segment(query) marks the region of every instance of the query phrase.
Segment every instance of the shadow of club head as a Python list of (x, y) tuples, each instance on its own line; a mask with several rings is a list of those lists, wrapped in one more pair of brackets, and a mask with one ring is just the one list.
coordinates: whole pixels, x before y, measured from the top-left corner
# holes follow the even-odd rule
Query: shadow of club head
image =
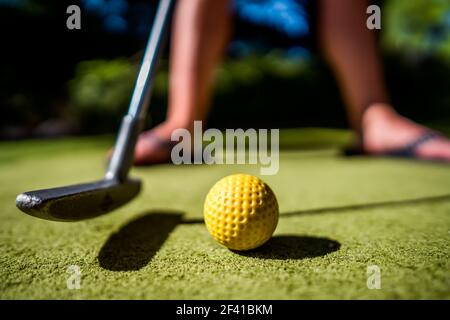
[(148, 265), (176, 227), (182, 223), (183, 212), (163, 209), (165, 210), (153, 210), (139, 215), (128, 221), (124, 224), (116, 231), (112, 233), (102, 247), (98, 255), (98, 259), (100, 267), (106, 270), (113, 271), (128, 271), (139, 270)]

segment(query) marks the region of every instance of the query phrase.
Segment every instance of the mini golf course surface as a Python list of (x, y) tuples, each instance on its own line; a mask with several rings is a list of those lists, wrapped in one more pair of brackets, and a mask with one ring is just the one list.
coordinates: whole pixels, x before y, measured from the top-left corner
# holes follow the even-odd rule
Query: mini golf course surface
[[(200, 165), (180, 166), (166, 165), (134, 169), (132, 175), (142, 178), (145, 188), (134, 201), (113, 213), (91, 220), (74, 223), (50, 222), (27, 216), (14, 207), (15, 195), (24, 191), (95, 180), (103, 175), (105, 163), (105, 153), (112, 142), (111, 137), (82, 138), (47, 141), (3, 142), (0, 146), (0, 299), (310, 299), (387, 299), (450, 299), (450, 166), (404, 160), (341, 156), (338, 148), (349, 140), (350, 135), (347, 131), (305, 129), (281, 131), (280, 169), (278, 175), (262, 177), (273, 189), (278, 199), (281, 215), (274, 238), (260, 249), (241, 253), (233, 252), (215, 242), (208, 233), (202, 219), (202, 205), (209, 188), (222, 177), (239, 172), (259, 175), (259, 167), (239, 165)], [(367, 289), (368, 267), (375, 265), (381, 269), (381, 289)], [(72, 274), (67, 269), (75, 264), (81, 272), (80, 290), (72, 290), (66, 285)]]

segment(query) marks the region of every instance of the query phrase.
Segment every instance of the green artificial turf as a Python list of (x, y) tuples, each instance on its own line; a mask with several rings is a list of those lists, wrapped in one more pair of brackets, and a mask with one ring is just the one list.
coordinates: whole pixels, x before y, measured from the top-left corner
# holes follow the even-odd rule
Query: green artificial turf
[[(259, 299), (376, 298), (450, 298), (450, 166), (402, 160), (359, 157), (347, 158), (340, 156), (337, 148), (349, 140), (349, 132), (310, 129), (283, 131), (279, 174), (262, 177), (277, 194), (281, 216), (273, 239), (260, 249), (243, 253), (233, 252), (221, 246), (211, 238), (202, 221), (202, 206), (205, 195), (216, 181), (226, 175), (241, 172), (259, 175), (258, 167), (238, 165), (159, 166), (134, 169), (132, 174), (143, 179), (145, 187), (139, 197), (126, 206), (108, 215), (84, 222), (63, 223), (40, 220), (21, 213), (14, 206), (15, 195), (23, 191), (94, 180), (102, 176), (105, 163), (105, 152), (112, 140), (108, 137), (7, 143), (0, 143), (0, 299), (119, 299), (134, 298), (157, 299)], [(367, 267), (376, 264), (381, 270), (381, 290), (367, 289)], [(75, 264), (81, 269), (81, 288), (73, 291), (67, 288), (68, 268)]]

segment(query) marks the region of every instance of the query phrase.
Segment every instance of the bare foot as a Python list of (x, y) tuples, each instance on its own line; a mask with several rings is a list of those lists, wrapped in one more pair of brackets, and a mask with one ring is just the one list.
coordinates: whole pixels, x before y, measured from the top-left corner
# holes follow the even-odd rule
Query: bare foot
[(166, 163), (170, 161), (171, 150), (174, 144), (171, 140), (171, 134), (177, 127), (166, 122), (159, 125), (151, 130), (141, 133), (136, 144), (134, 156), (134, 165), (148, 165), (162, 163)]
[[(363, 146), (365, 152), (376, 155), (383, 154), (406, 147), (431, 130), (397, 114), (389, 105), (383, 104), (377, 104), (370, 107), (365, 113), (362, 120)], [(418, 145), (413, 152), (414, 156), (421, 159), (430, 160), (434, 160), (450, 162), (450, 139), (440, 136), (428, 140)]]
[[(134, 152), (134, 165), (147, 165), (165, 163), (169, 162), (172, 147), (174, 143), (171, 140), (172, 131), (177, 128), (166, 123), (163, 123), (158, 126), (150, 130), (144, 132), (139, 135)], [(113, 153), (113, 149), (110, 149), (107, 154), (108, 162), (111, 158)]]

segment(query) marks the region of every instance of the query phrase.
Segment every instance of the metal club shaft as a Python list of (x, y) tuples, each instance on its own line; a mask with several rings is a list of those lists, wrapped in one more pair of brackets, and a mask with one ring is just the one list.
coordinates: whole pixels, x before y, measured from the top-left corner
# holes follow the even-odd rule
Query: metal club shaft
[(123, 118), (115, 146), (105, 177), (107, 179), (117, 179), (121, 181), (125, 180), (132, 164), (135, 144), (138, 136), (142, 129), (143, 124), (147, 111), (158, 62), (162, 49), (170, 18), (174, 0), (161, 0), (158, 7), (151, 32), (149, 40), (147, 44), (130, 104), (128, 112)]

